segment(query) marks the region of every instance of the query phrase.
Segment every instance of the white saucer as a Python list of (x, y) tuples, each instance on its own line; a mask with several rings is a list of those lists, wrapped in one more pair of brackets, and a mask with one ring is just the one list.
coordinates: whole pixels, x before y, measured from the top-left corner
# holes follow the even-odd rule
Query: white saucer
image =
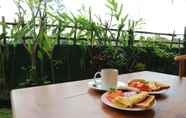
[[(88, 87), (92, 89), (103, 91), (108, 91), (109, 89), (102, 86), (101, 81), (102, 80), (96, 80), (96, 85), (95, 83), (95, 79), (94, 81), (93, 79), (88, 82)], [(118, 81), (117, 84), (117, 88), (124, 87), (126, 87), (127, 90), (127, 84), (120, 81)]]

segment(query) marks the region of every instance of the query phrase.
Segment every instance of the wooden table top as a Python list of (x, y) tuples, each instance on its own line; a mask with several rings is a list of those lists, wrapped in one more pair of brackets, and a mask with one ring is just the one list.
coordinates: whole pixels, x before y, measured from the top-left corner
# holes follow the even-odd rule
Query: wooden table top
[(92, 90), (87, 87), (88, 80), (78, 81), (52, 85), (51, 85), (13, 90), (11, 93), (11, 98), (13, 114), (13, 118), (186, 118), (186, 80), (180, 80), (178, 76), (146, 71), (134, 73), (127, 74), (123, 74), (119, 76), (119, 80), (126, 82), (131, 79), (140, 79), (138, 78), (156, 80), (167, 83), (171, 85), (171, 87), (168, 92), (162, 95), (156, 96), (157, 103), (154, 109), (146, 111), (140, 112), (133, 112), (117, 110), (109, 107), (105, 105), (101, 102), (100, 98), (103, 93), (98, 91)]

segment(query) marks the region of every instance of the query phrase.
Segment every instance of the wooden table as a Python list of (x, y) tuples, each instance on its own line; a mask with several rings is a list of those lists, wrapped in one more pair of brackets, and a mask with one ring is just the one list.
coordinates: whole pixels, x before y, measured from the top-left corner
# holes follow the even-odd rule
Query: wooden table
[(119, 78), (120, 80), (125, 82), (130, 79), (134, 79), (138, 78), (147, 79), (157, 80), (169, 83), (171, 86), (170, 90), (166, 93), (162, 95), (156, 96), (157, 100), (157, 104), (153, 110), (146, 111), (140, 112), (130, 112), (118, 110), (109, 107), (105, 105), (100, 101), (100, 97), (103, 93), (94, 90), (90, 90), (87, 86), (88, 80), (78, 81), (46, 86), (27, 88), (23, 89), (13, 90), (11, 94), (11, 98), (13, 113), (13, 118), (186, 118), (186, 80), (180, 80), (178, 76), (146, 71), (142, 71), (144, 72), (140, 72), (120, 75)]

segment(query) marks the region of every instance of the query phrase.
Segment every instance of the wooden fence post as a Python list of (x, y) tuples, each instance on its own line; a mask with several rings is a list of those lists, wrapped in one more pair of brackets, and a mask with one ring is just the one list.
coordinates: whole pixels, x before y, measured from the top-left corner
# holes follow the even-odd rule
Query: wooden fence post
[(61, 28), (62, 24), (60, 20), (59, 22), (58, 30), (57, 39), (57, 45), (60, 45), (60, 41), (61, 33)]
[[(21, 22), (21, 27), (24, 28), (25, 26), (25, 21), (23, 17), (20, 22), (19, 20), (20, 24)], [(26, 40), (25, 35), (22, 37), (23, 42), (25, 43)]]
[[(184, 28), (184, 32), (183, 45), (183, 49), (182, 54), (186, 54), (186, 25)], [(183, 69), (181, 70), (183, 71), (179, 70), (182, 71), (178, 73), (183, 75), (180, 76), (184, 76), (184, 74), (181, 74), (185, 72), (184, 68), (186, 65), (186, 64), (184, 61), (179, 63), (180, 65), (179, 64), (179, 69)]]
[(93, 37), (94, 39), (93, 35), (94, 31), (93, 33), (92, 22), (91, 24), (91, 38), (90, 36), (91, 40), (90, 38), (91, 42), (91, 46), (95, 45), (94, 44), (94, 42)]
[(116, 31), (118, 31), (115, 43), (116, 45), (117, 47), (119, 42), (121, 31), (123, 29), (120, 28)]
[(91, 32), (90, 36), (91, 34), (90, 39), (91, 43), (90, 41), (91, 44), (91, 47), (94, 46), (94, 42), (93, 38), (95, 38), (93, 36), (94, 34), (92, 20), (92, 15), (91, 8), (89, 8), (89, 24), (91, 25), (91, 29), (87, 29), (90, 30), (90, 34)]
[(5, 18), (6, 17), (2, 16), (2, 28), (3, 36), (2, 34), (3, 38), (3, 44), (6, 45), (6, 25)]
[(128, 32), (128, 47), (133, 47), (134, 39), (134, 32), (131, 28)]
[(173, 42), (175, 38), (175, 31), (174, 29), (171, 40), (170, 48), (172, 48)]
[(186, 27), (184, 27), (184, 33), (183, 46), (183, 52), (185, 55), (186, 51)]
[(73, 45), (76, 45), (77, 41), (77, 21), (76, 20), (75, 25), (74, 29), (75, 27), (74, 34)]
[(108, 26), (106, 25), (104, 37), (104, 39), (103, 43), (105, 47), (107, 44), (107, 37), (106, 39), (108, 31)]
[(5, 84), (4, 82), (6, 88), (4, 89), (10, 89), (8, 87), (10, 86), (6, 83), (10, 80), (8, 80), (10, 76), (8, 74), (8, 63), (9, 55), (9, 51), (6, 38), (7, 38), (6, 34), (8, 34), (6, 32), (7, 24), (5, 20), (5, 18), (6, 17), (2, 16), (2, 36), (3, 42), (2, 51), (3, 65), (4, 66), (3, 69), (3, 74), (4, 80)]
[(181, 40), (182, 39), (178, 38), (179, 43), (178, 46), (179, 50), (179, 54), (181, 54), (181, 44), (180, 46), (181, 42)]

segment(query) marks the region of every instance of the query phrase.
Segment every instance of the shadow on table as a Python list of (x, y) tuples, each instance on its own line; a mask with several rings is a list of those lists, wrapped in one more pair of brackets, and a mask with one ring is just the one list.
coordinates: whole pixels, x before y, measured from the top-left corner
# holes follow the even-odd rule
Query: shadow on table
[(155, 95), (156, 100), (164, 100), (168, 98), (168, 95), (164, 94), (158, 94), (160, 95)]
[(100, 98), (103, 93), (106, 93), (104, 91), (100, 91), (90, 89), (88, 90), (88, 94), (89, 94), (94, 97), (99, 98)]

